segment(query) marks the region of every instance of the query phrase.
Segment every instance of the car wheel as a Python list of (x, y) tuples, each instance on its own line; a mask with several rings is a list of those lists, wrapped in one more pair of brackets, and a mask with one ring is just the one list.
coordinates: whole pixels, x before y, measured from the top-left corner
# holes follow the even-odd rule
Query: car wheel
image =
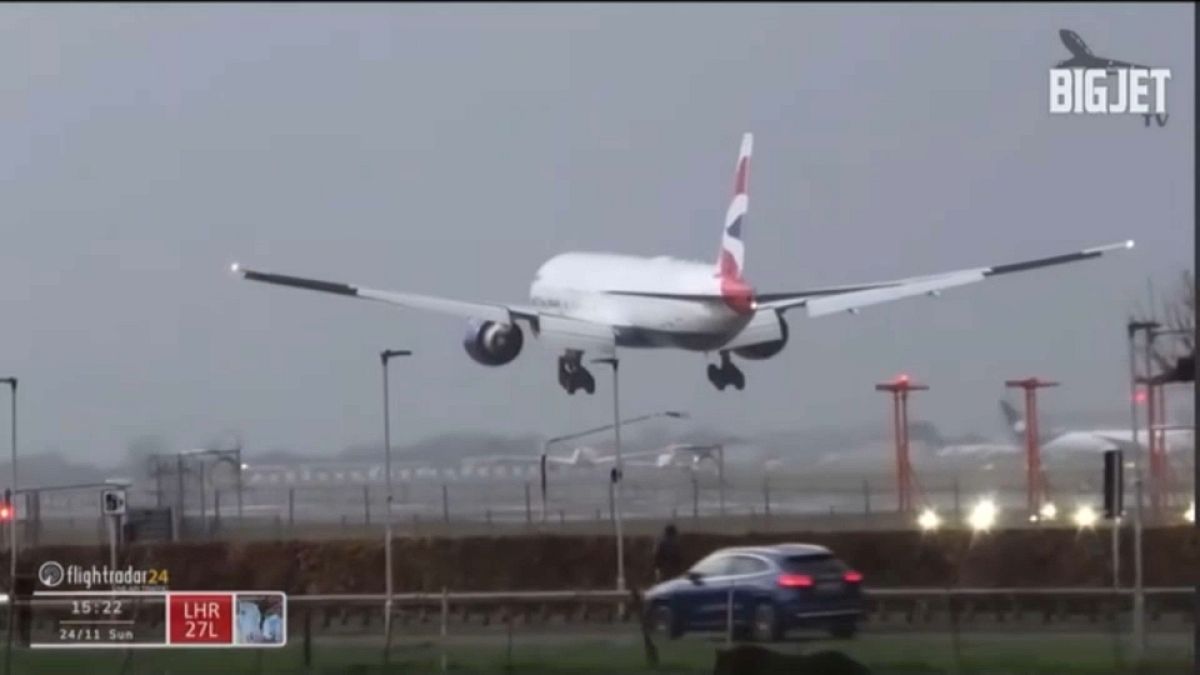
[(670, 607), (664, 604), (660, 604), (653, 607), (651, 614), (651, 631), (655, 634), (664, 636), (673, 639), (678, 638), (682, 633), (679, 623)]
[(846, 621), (833, 624), (830, 629), (830, 633), (834, 638), (841, 639), (851, 639), (856, 635), (858, 627), (857, 622), (853, 621)]
[(755, 606), (751, 631), (751, 636), (754, 641), (761, 642), (772, 642), (781, 639), (782, 633), (780, 621), (775, 607), (767, 602)]

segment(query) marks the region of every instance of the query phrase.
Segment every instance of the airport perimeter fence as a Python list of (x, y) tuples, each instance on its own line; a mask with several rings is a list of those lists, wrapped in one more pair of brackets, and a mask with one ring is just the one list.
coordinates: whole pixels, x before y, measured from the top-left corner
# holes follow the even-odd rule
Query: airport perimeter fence
[[(337, 664), (362, 673), (385, 662), (407, 665), (403, 672), (441, 672), (471, 669), (477, 672), (523, 672), (590, 665), (588, 672), (650, 672), (656, 664), (675, 672), (711, 672), (716, 650), (749, 642), (740, 620), (748, 606), (731, 593), (719, 592), (720, 619), (707, 633), (670, 640), (650, 629), (639, 592), (605, 591), (443, 592), (394, 594), (388, 623), (386, 595), (291, 595), (287, 604), (288, 648), (282, 652), (264, 651), (252, 658), (259, 667), (263, 658), (309, 672)], [(783, 642), (767, 645), (776, 653), (793, 654), (830, 649), (840, 651), (881, 673), (923, 665), (937, 672), (1130, 672), (1137, 657), (1131, 631), (1133, 596), (1129, 589), (1087, 588), (927, 588), (891, 589), (865, 588), (865, 611), (856, 638), (832, 640), (820, 630), (792, 631)], [(1153, 666), (1137, 672), (1185, 672), (1193, 657), (1191, 639), (1194, 588), (1148, 588), (1146, 592), (1145, 657)], [(154, 660), (153, 654), (127, 652), (124, 672), (157, 672), (138, 665)], [(49, 627), (33, 625), (17, 632), (39, 634)], [(0, 612), (0, 628), (7, 629), (8, 611)], [(33, 602), (59, 602), (63, 599), (34, 598)], [(148, 614), (148, 627), (161, 616)]]
[[(917, 528), (916, 513), (897, 513), (897, 490), (892, 479), (883, 474), (865, 478), (848, 473), (813, 476), (790, 472), (753, 477), (732, 473), (723, 480), (697, 471), (628, 475), (620, 489), (621, 513), (631, 533), (655, 533), (670, 521), (696, 532), (729, 533), (811, 530), (900, 530)], [(541, 482), (524, 476), (506, 479), (445, 481), (400, 481), (393, 487), (392, 523), (398, 535), (447, 536), (533, 532), (588, 534), (611, 532), (616, 515), (616, 493), (604, 470), (552, 474), (543, 493)], [(130, 492), (130, 505), (182, 509), (183, 517), (176, 521), (181, 539), (358, 538), (376, 536), (382, 527), (387, 498), (383, 484), (306, 485), (250, 484), (197, 487), (183, 498), (134, 487)], [(1072, 520), (1072, 511), (1083, 504), (1100, 511), (1099, 486), (1089, 483), (1086, 476), (1061, 480), (1050, 496), (1059, 505), (1055, 519), (1030, 523), (1024, 487), (1016, 480), (982, 474), (966, 476), (927, 475), (916, 496), (917, 509), (935, 508), (943, 528), (966, 527), (968, 514), (981, 499), (993, 500), (1000, 510), (997, 527), (1035, 527)], [(56, 491), (42, 495), (34, 518), (23, 514), (17, 524), (22, 541), (37, 544), (107, 542), (108, 528), (94, 491)], [(1147, 509), (1147, 525), (1182, 524), (1191, 486), (1180, 485), (1158, 512)]]
[[(1131, 634), (1133, 595), (1129, 589), (1080, 588), (1042, 589), (915, 588), (911, 589), (867, 589), (863, 622), (857, 640), (825, 642), (824, 647), (840, 650), (885, 673), (889, 665), (912, 664), (914, 654), (959, 673), (992, 659), (1011, 660), (1007, 652), (1024, 642), (1044, 665), (1058, 658), (1070, 662), (1079, 656), (1061, 653), (1087, 644), (1087, 662), (1105, 672), (1127, 672), (1139, 658)], [(503, 662), (505, 672), (519, 672), (521, 648), (543, 654), (547, 644), (581, 642), (623, 635), (633, 658), (640, 651), (649, 664), (651, 653), (673, 647), (703, 651), (747, 643), (750, 635), (733, 621), (747, 609), (732, 593), (721, 593), (723, 623), (705, 637), (684, 638), (682, 646), (651, 632), (639, 594), (616, 591), (501, 593), (451, 593), (394, 595), (390, 636), (382, 637), (392, 656), (435, 655), (443, 671), (465, 650), (491, 644), (494, 658)], [(382, 635), (386, 630), (384, 596), (298, 596), (292, 606), (299, 623), (291, 631), (310, 654), (320, 635)], [(1194, 656), (1191, 640), (1194, 589), (1188, 588), (1146, 588), (1145, 658), (1165, 668), (1189, 664)], [(814, 639), (829, 638), (820, 631), (792, 632), (792, 640), (769, 646), (783, 653), (812, 652)]]
[[(1129, 588), (1074, 587), (1070, 588), (866, 588), (863, 624), (884, 632), (962, 629), (991, 630), (1001, 626), (1034, 630), (1064, 628), (1088, 633), (1128, 628), (1135, 593)], [(462, 592), (445, 591), (441, 593), (397, 593), (392, 596), (394, 625), (402, 630), (406, 626), (431, 626), (441, 631), (450, 625), (483, 628), (511, 621), (525, 626), (636, 624), (640, 599), (636, 593), (615, 590)], [(290, 597), (290, 611), (301, 616), (299, 628), (314, 634), (365, 634), (384, 627), (386, 594), (348, 594), (344, 595), (300, 595)], [(1187, 632), (1193, 624), (1195, 589), (1188, 587), (1153, 587), (1144, 589), (1147, 624), (1165, 632)], [(720, 603), (734, 602), (734, 610), (742, 610), (741, 599), (721, 593)]]

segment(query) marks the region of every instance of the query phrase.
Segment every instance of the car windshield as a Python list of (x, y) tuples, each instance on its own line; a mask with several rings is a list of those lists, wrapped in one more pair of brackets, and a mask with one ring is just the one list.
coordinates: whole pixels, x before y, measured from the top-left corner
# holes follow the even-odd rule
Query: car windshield
[(792, 573), (801, 573), (815, 576), (840, 575), (848, 569), (844, 563), (830, 554), (814, 554), (816, 555), (789, 556), (783, 559), (782, 568), (786, 571)]

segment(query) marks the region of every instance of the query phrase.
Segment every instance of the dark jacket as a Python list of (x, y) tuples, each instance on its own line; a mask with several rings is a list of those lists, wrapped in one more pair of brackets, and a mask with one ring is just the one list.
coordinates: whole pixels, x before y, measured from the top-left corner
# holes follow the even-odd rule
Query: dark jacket
[(656, 579), (661, 580), (672, 578), (681, 574), (683, 565), (682, 555), (677, 535), (673, 527), (668, 527), (656, 542), (653, 554), (653, 563)]

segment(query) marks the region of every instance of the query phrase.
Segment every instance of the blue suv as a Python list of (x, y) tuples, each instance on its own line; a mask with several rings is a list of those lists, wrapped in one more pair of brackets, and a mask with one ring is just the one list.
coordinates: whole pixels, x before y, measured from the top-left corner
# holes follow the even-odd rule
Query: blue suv
[(684, 576), (655, 585), (644, 594), (652, 630), (673, 638), (689, 631), (726, 631), (731, 623), (737, 633), (758, 641), (780, 640), (790, 628), (823, 628), (839, 639), (854, 637), (863, 612), (862, 575), (838, 559), (825, 547), (806, 544), (781, 544), (772, 546), (726, 548), (715, 551), (695, 564)]

